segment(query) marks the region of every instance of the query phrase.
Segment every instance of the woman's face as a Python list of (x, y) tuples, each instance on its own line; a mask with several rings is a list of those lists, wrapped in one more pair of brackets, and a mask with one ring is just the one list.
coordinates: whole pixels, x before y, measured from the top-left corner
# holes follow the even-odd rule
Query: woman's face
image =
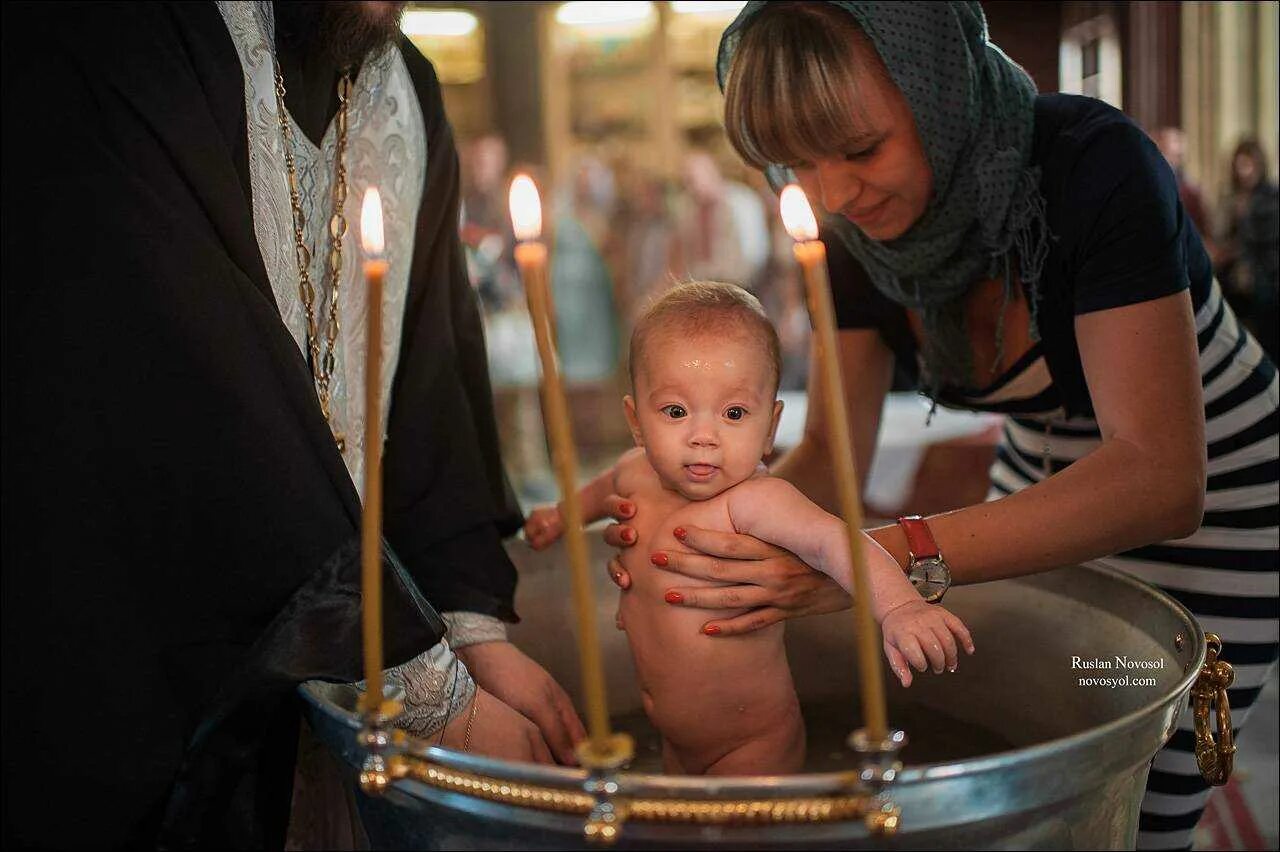
[(1241, 152), (1235, 156), (1234, 169), (1239, 183), (1244, 189), (1252, 190), (1259, 181), (1260, 170), (1253, 156), (1246, 152)]
[(855, 137), (845, 140), (829, 154), (819, 159), (791, 164), (806, 195), (834, 215), (843, 215), (871, 239), (884, 242), (901, 237), (924, 213), (933, 192), (933, 177), (910, 107), (899, 89), (884, 75), (868, 73), (860, 76), (859, 87), (863, 109), (852, 125), (861, 128)]

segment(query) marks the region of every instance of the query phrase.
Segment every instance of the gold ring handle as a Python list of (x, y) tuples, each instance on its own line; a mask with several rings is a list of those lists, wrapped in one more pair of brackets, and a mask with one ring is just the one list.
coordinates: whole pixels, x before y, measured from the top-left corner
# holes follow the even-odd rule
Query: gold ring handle
[[(1227, 690), (1234, 680), (1234, 672), (1230, 664), (1218, 658), (1223, 647), (1219, 637), (1212, 633), (1206, 633), (1207, 648), (1205, 662), (1192, 687), (1192, 699), (1195, 741), (1194, 749), (1198, 767), (1202, 776), (1210, 785), (1219, 786), (1226, 784), (1232, 772), (1235, 750), (1231, 715)], [(1216, 708), (1217, 736), (1216, 742), (1209, 715)]]

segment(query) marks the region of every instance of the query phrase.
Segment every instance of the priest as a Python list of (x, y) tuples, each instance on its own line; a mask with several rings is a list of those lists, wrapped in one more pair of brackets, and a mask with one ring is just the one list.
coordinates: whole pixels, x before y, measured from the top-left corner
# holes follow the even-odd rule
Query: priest
[(458, 159), (433, 68), (398, 31), (398, 2), (5, 3), (3, 29), (3, 737), (5, 842), (28, 846), (283, 846), (299, 725), (296, 685), (306, 679), (360, 679), (359, 560), (364, 411), (363, 330), (366, 310), (357, 237), (359, 203), (367, 187), (377, 186), (385, 203), (387, 273), (383, 305), (386, 648), (410, 699), (406, 725), (453, 747), (514, 758), (569, 761), (582, 728), (563, 689), (504, 639), (517, 578), (500, 542), (522, 522), (499, 459), (480, 321), (458, 236)]

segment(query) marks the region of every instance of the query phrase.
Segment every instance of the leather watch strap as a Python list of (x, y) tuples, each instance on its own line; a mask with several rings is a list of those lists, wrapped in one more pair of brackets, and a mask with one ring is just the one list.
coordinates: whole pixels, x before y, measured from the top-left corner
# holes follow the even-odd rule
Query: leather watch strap
[(897, 522), (903, 530), (907, 539), (910, 555), (916, 560), (939, 557), (940, 551), (926, 521), (920, 515), (898, 517)]

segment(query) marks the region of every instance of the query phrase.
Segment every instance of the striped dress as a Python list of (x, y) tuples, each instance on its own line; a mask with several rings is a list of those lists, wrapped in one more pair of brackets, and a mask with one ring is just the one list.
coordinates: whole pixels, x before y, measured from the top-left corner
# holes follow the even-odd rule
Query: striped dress
[[(1199, 530), (1186, 538), (1156, 543), (1097, 560), (1147, 581), (1181, 602), (1196, 616), (1204, 630), (1218, 634), (1223, 639), (1223, 657), (1237, 673), (1229, 695), (1237, 735), (1249, 716), (1249, 709), (1275, 669), (1280, 638), (1280, 574), (1278, 570), (1280, 447), (1276, 367), (1235, 317), (1215, 280), (1195, 307), (1204, 403), (1208, 463), (1204, 518)], [(1039, 343), (989, 388), (959, 400), (966, 408), (1007, 413), (1006, 423), (991, 474), (990, 499), (998, 499), (1042, 480), (1093, 451), (1102, 442), (1097, 422), (1089, 417), (1066, 417)], [(1138, 849), (1190, 849), (1193, 832), (1211, 791), (1198, 772), (1193, 750), (1192, 716), (1189, 709), (1181, 714), (1178, 730), (1153, 762), (1141, 810)]]

